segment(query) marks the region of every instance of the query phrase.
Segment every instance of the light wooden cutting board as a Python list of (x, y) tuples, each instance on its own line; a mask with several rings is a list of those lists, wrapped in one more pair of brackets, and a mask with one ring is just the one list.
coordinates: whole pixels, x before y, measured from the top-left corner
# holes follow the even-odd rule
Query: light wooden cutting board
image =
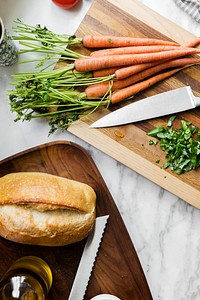
[[(200, 209), (200, 169), (196, 171), (192, 171), (182, 175), (177, 175), (169, 170), (165, 170), (160, 167), (165, 161), (165, 154), (161, 151), (159, 146), (149, 146), (149, 138), (146, 133), (153, 127), (160, 125), (165, 125), (169, 117), (165, 117), (123, 126), (101, 129), (92, 129), (87, 126), (110, 111), (105, 109), (100, 109), (88, 118), (69, 127), (68, 131), (72, 133), (127, 166), (194, 206)], [(136, 1), (121, 0), (95, 0), (91, 8), (82, 22), (76, 33), (79, 37), (85, 34), (107, 34), (127, 36), (146, 37), (152, 37), (166, 39), (171, 39), (183, 44), (193, 39), (193, 35), (140, 3)], [(192, 88), (195, 95), (200, 97), (200, 66), (195, 66), (180, 72), (171, 78), (164, 81), (135, 96), (135, 101), (151, 95), (183, 86), (189, 84)], [(185, 118), (188, 121), (190, 121), (200, 129), (200, 110), (196, 109), (185, 113), (181, 113), (177, 115), (177, 119)], [(130, 102), (126, 102), (110, 107), (110, 110), (114, 110)], [(160, 164), (155, 162), (160, 159)]]

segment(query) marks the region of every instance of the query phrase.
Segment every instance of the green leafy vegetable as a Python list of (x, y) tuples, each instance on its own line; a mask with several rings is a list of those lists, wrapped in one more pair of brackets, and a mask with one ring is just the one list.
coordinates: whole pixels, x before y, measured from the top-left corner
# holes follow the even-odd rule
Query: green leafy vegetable
[(166, 168), (170, 167), (171, 170), (176, 172), (177, 174), (181, 174), (197, 168), (200, 166), (200, 133), (198, 130), (198, 128), (191, 123), (181, 119), (181, 129), (173, 129), (173, 122), (176, 116), (172, 116), (169, 120), (166, 126), (153, 128), (147, 135), (152, 136), (158, 138), (160, 142), (160, 146), (162, 150), (166, 152), (167, 162), (162, 167)]

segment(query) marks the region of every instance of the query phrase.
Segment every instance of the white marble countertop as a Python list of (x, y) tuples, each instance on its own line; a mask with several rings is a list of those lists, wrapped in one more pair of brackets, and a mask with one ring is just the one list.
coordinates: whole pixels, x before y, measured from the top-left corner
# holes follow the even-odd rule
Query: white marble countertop
[[(14, 117), (10, 112), (6, 91), (9, 86), (10, 75), (15, 72), (21, 70), (22, 66), (16, 65), (12, 67), (0, 68), (0, 160), (21, 151), (37, 145), (56, 140), (66, 140), (75, 142), (88, 150), (100, 171), (118, 207), (129, 232), (141, 262), (155, 300), (200, 300), (200, 211), (194, 208), (148, 180), (74, 136), (68, 132), (57, 132), (48, 138), (48, 126), (40, 120), (22, 123), (13, 121)], [(12, 20), (19, 18), (28, 23), (36, 24), (40, 23), (57, 32), (74, 33), (91, 4), (93, 0), (82, 0), (80, 4), (72, 10), (66, 11), (57, 7), (49, 0), (14, 0), (0, 0), (0, 14), (7, 27), (12, 32)], [(199, 35), (200, 24), (194, 21), (171, 0), (139, 0), (144, 4), (196, 35)]]

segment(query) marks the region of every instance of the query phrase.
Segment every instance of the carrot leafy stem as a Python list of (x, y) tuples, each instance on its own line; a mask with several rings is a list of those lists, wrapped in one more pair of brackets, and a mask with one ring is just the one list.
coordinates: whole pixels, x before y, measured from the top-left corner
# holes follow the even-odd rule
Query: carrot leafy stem
[(76, 121), (88, 115), (100, 106), (105, 106), (106, 108), (109, 104), (109, 99), (103, 98), (94, 100), (88, 99), (85, 92), (81, 91), (81, 87), (106, 80), (111, 77), (110, 76), (99, 78), (93, 78), (91, 73), (82, 73), (74, 72), (72, 64), (64, 67), (44, 72), (40, 72), (18, 73), (13, 75), (14, 80), (12, 83), (16, 88), (8, 91), (11, 109), (11, 111), (17, 113), (16, 121), (20, 120), (24, 121), (43, 117), (47, 118), (50, 126), (50, 130), (49, 134), (53, 133), (56, 129), (60, 128), (63, 130)]
[[(82, 43), (82, 38), (79, 38), (74, 35), (58, 34), (51, 31), (45, 26), (43, 27), (39, 24), (33, 26), (25, 23), (18, 19), (15, 21), (16, 25), (13, 29), (15, 33), (12, 37), (12, 39), (18, 41), (22, 49), (20, 49), (19, 54), (23, 54), (32, 52), (33, 53), (37, 53), (44, 54), (44, 57), (42, 57), (36, 67), (42, 67), (46, 61), (53, 60), (57, 61), (58, 59), (61, 61), (72, 60), (80, 58), (84, 56), (76, 52), (69, 49), (68, 46)], [(31, 62), (29, 60), (22, 62)]]

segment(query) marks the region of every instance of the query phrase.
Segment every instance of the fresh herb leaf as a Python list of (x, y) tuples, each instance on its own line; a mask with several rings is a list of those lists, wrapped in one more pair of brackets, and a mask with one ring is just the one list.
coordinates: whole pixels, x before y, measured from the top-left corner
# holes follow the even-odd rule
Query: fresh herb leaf
[(167, 126), (170, 127), (171, 127), (174, 120), (175, 120), (176, 116), (171, 116), (169, 120), (168, 121)]
[(166, 152), (165, 158), (166, 156), (167, 162), (163, 164), (163, 168), (169, 168), (177, 174), (181, 174), (188, 171), (196, 169), (200, 166), (200, 133), (197, 127), (190, 122), (184, 121), (186, 120), (181, 120), (181, 129), (173, 129), (173, 122), (175, 119), (175, 115), (169, 119), (169, 120), (166, 126), (153, 128), (150, 132), (146, 133), (150, 136), (157, 137), (159, 140), (160, 148)]
[(158, 142), (155, 140), (149, 140), (149, 145), (154, 145), (152, 144), (156, 145)]

